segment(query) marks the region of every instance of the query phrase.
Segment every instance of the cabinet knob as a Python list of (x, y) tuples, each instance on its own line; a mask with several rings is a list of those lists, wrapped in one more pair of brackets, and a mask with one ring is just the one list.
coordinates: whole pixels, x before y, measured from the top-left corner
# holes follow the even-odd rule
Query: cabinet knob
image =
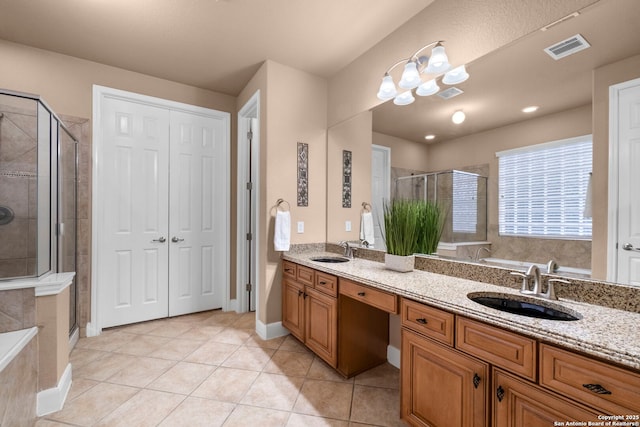
[(503, 400), (505, 392), (503, 388), (500, 386), (499, 385), (496, 391), (496, 396), (499, 402), (500, 402)]
[(481, 381), (481, 379), (477, 373), (474, 373), (473, 382), (475, 390), (476, 389), (477, 389)]
[(320, 281), (319, 284), (321, 285), (325, 285), (328, 283), (325, 281)]
[(363, 297), (365, 296), (365, 292), (358, 292), (358, 294), (356, 295)]
[(302, 290), (298, 290), (298, 296), (299, 298), (302, 294), (303, 296), (303, 291)]
[(599, 384), (583, 384), (583, 387), (597, 394), (612, 394), (612, 392), (608, 390)]
[(428, 322), (426, 318), (417, 318), (416, 321), (417, 322), (421, 324), (427, 324)]

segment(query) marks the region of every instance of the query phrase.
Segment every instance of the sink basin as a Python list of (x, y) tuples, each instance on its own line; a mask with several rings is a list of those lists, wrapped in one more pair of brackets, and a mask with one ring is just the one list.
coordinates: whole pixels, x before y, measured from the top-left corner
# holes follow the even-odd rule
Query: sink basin
[(583, 317), (578, 313), (564, 307), (551, 303), (543, 302), (523, 296), (499, 294), (495, 293), (481, 293), (471, 293), (466, 296), (473, 301), (482, 305), (502, 311), (525, 316), (551, 320), (568, 321), (580, 320)]
[(311, 258), (312, 262), (313, 261), (325, 263), (342, 263), (347, 262), (350, 260), (348, 258), (336, 256), (328, 256), (326, 257), (319, 257)]

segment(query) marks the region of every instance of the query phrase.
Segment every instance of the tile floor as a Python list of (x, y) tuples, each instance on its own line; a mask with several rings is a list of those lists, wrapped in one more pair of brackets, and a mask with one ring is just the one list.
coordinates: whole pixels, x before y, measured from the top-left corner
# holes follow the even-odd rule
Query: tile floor
[(255, 317), (253, 313), (239, 314), (232, 312), (211, 311), (105, 330), (99, 337), (80, 339), (72, 353), (73, 383), (64, 408), (37, 421), (36, 427), (73, 426), (170, 426), (245, 426), (258, 427), (281, 426), (404, 426), (399, 419), (399, 371), (388, 363), (348, 380), (343, 378), (291, 336), (263, 341), (254, 332)]

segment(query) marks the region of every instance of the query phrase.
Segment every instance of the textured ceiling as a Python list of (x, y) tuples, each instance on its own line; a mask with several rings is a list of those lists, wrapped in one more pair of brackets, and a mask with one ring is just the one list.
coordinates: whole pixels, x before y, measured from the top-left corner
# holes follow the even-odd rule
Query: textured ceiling
[[(374, 131), (422, 143), (426, 134), (436, 134), (435, 143), (510, 124), (537, 116), (551, 114), (591, 103), (592, 87), (592, 71), (596, 68), (640, 53), (640, 0), (602, 0), (580, 11), (580, 15), (544, 31), (537, 31), (468, 64), (469, 80), (457, 86), (466, 93), (445, 101), (437, 96), (425, 97), (416, 96), (416, 102), (408, 106), (397, 106), (389, 101), (373, 109)], [(590, 44), (590, 48), (556, 61), (548, 56), (543, 49), (577, 34), (582, 34)], [(460, 109), (466, 113), (468, 119), (461, 125), (454, 125), (450, 119), (453, 112)], [(521, 109), (529, 105), (537, 105), (541, 108), (532, 115), (522, 114)], [(394, 77), (398, 81), (401, 70)], [(440, 84), (442, 90), (448, 86)]]
[(236, 96), (265, 60), (269, 59), (323, 77), (330, 77), (377, 43), (433, 1), (423, 0), (144, 0), (0, 0), (0, 38), (11, 41)]

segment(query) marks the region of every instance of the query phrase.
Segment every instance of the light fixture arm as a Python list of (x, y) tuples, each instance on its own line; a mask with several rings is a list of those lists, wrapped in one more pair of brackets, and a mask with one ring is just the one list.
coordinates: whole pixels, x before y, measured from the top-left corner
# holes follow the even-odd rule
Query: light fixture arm
[(417, 59), (417, 55), (424, 50), (432, 46), (441, 45), (445, 40), (438, 40), (440, 41), (435, 41), (428, 44), (424, 46), (419, 49), (409, 57), (402, 59), (395, 63), (391, 66), (385, 71), (384, 76), (387, 76), (395, 68), (400, 64), (404, 64), (412, 60)]

